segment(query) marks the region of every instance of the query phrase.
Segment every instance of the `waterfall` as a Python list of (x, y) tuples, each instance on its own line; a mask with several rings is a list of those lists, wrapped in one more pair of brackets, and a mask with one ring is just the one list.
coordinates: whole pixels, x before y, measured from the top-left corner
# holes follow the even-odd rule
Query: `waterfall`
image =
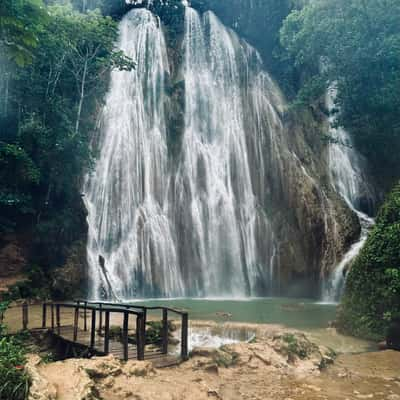
[(263, 68), (257, 52), (221, 23), (213, 13), (207, 12), (202, 16), (187, 6), (183, 44), (184, 58), (180, 69), (185, 85), (185, 113), (180, 154), (172, 160), (168, 153), (165, 89), (169, 71), (165, 40), (155, 17), (147, 9), (132, 10), (121, 20), (118, 47), (137, 62), (136, 70), (129, 72), (114, 71), (101, 119), (98, 143), (99, 153), (94, 170), (86, 179), (84, 190), (88, 215), (89, 235), (87, 247), (91, 298), (120, 298), (188, 296), (259, 296), (273, 293), (278, 256), (276, 239), (268, 217), (265, 192), (267, 168), (264, 164), (265, 152), (269, 148), (271, 158), (279, 158), (274, 147), (276, 136), (281, 134), (283, 101), (279, 91)]
[(369, 230), (374, 223), (373, 219), (361, 210), (364, 206), (362, 199), (367, 199), (367, 206), (371, 205), (373, 197), (367, 178), (363, 172), (363, 166), (364, 162), (358, 153), (354, 150), (350, 135), (342, 128), (335, 128), (336, 117), (334, 112), (335, 108), (335, 102), (337, 91), (336, 87), (332, 86), (328, 90), (326, 98), (326, 104), (330, 113), (329, 122), (330, 135), (334, 142), (330, 143), (328, 151), (329, 160), (330, 180), (335, 190), (343, 199), (351, 210), (356, 213), (361, 225), (361, 233), (358, 241), (352, 245), (328, 278), (323, 284), (323, 301), (328, 302), (335, 302), (339, 300), (343, 291), (345, 282), (346, 268), (349, 264), (359, 253), (367, 238)]
[[(89, 236), (87, 247), (91, 294), (93, 298), (106, 297), (131, 298), (141, 296), (177, 296), (183, 294), (183, 284), (178, 266), (178, 261), (173, 227), (168, 217), (168, 204), (166, 192), (169, 183), (168, 158), (164, 109), (164, 88), (168, 66), (165, 41), (156, 19), (147, 9), (130, 11), (121, 21), (118, 47), (138, 63), (136, 69), (130, 72), (116, 71), (112, 72), (110, 87), (101, 119), (102, 123), (99, 144), (100, 152), (94, 172), (88, 176), (85, 186), (85, 196), (88, 213)], [(99, 266), (99, 256), (104, 258), (103, 266)]]
[[(248, 73), (250, 58), (256, 54), (247, 54), (248, 48), (242, 44), (234, 33), (223, 26), (213, 13), (207, 11), (202, 18), (196, 11), (188, 7), (186, 11), (184, 47), (185, 55), (183, 74), (185, 81), (185, 126), (182, 148), (182, 157), (176, 179), (176, 191), (177, 207), (185, 212), (178, 217), (181, 228), (182, 258), (188, 260), (184, 276), (191, 277), (194, 293), (204, 295), (226, 295), (245, 296), (260, 293), (260, 286), (267, 284), (273, 279), (272, 272), (274, 260), (273, 235), (268, 221), (256, 199), (251, 176), (245, 126), (245, 95), (242, 89), (242, 74)], [(260, 236), (264, 239), (265, 253), (260, 255)]]

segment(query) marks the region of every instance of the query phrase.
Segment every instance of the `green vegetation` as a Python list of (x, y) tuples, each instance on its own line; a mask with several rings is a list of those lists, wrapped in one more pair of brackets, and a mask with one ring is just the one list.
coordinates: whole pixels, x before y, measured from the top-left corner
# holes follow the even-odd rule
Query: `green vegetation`
[(37, 266), (31, 266), (27, 272), (27, 278), (14, 284), (10, 286), (8, 292), (3, 295), (3, 300), (7, 300), (11, 301), (23, 298), (26, 299), (49, 299), (51, 296), (51, 289), (48, 281), (48, 277), (43, 269)]
[(231, 349), (228, 345), (224, 345), (226, 346), (222, 346), (214, 352), (212, 359), (218, 367), (222, 367), (227, 368), (235, 366), (239, 361), (239, 354)]
[(30, 261), (44, 270), (64, 263), (70, 245), (80, 239), (85, 229), (85, 214), (80, 193), (83, 174), (91, 167), (93, 157), (89, 144), (89, 138), (95, 129), (96, 117), (107, 87), (109, 71), (114, 68), (129, 70), (134, 68), (134, 62), (113, 47), (117, 34), (117, 25), (115, 21), (97, 11), (78, 12), (69, 5), (44, 5), (41, 0), (7, 0), (0, 5), (0, 221), (0, 234), (19, 231), (30, 232), (33, 239), (30, 251)]
[(282, 340), (284, 349), (288, 356), (288, 360), (292, 360), (296, 357), (299, 357), (301, 359), (305, 359), (310, 356), (311, 353), (316, 350), (316, 346), (304, 338), (296, 337), (294, 334), (288, 333), (282, 336)]
[(348, 276), (346, 289), (338, 319), (338, 323), (341, 330), (354, 335), (375, 339), (382, 339), (385, 335), (391, 321), (400, 317), (400, 183), (395, 188), (389, 196), (379, 212), (376, 224), (359, 256), (355, 261)]
[(377, 175), (392, 176), (394, 167), (398, 170), (400, 163), (400, 115), (398, 111), (400, 107), (399, 85), (400, 78), (400, 3), (396, 0), (377, 0), (373, 1), (357, 0), (314, 0), (300, 10), (293, 11), (285, 21), (281, 33), (281, 42), (295, 61), (296, 67), (301, 68), (306, 82), (299, 94), (300, 102), (306, 105), (321, 96), (329, 85), (336, 83), (338, 90), (337, 105), (341, 111), (338, 116), (338, 123), (346, 128), (354, 137), (356, 146), (371, 162)]
[[(162, 343), (163, 335), (163, 325), (162, 321), (149, 321), (147, 322), (146, 323), (146, 343), (149, 344), (160, 344)], [(174, 323), (174, 322), (169, 320), (168, 323), (168, 335), (171, 340), (173, 337), (173, 332), (177, 329)]]
[(39, 40), (39, 35), (47, 19), (42, 0), (2, 0), (0, 4), (0, 54), (6, 53), (9, 58), (18, 65), (23, 66), (33, 60), (34, 55), (33, 51), (37, 47)]
[[(4, 325), (0, 325), (0, 399), (15, 400), (25, 400), (28, 394), (30, 381), (24, 367), (26, 360), (24, 347), (18, 339), (12, 336), (7, 335), (6, 327)], [(7, 307), (7, 303), (0, 303), (0, 314), (5, 311)]]

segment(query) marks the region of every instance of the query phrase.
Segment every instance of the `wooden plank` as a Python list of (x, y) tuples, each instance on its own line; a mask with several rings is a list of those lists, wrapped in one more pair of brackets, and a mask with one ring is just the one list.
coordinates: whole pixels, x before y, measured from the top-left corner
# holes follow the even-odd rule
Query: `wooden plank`
[(144, 360), (145, 338), (144, 330), (145, 332), (144, 320), (143, 315), (141, 316), (137, 316), (136, 321), (136, 332), (137, 352), (137, 356), (138, 360)]
[(182, 314), (181, 339), (181, 357), (184, 361), (188, 359), (188, 315), (189, 314), (186, 313)]
[(26, 302), (24, 302), (22, 306), (22, 326), (23, 330), (27, 330), (28, 326), (28, 303)]
[(84, 305), (84, 330), (86, 333), (87, 329), (87, 302), (85, 302)]
[(102, 304), (100, 302), (99, 307), (99, 331), (100, 335), (102, 332), (102, 328), (103, 322), (102, 324), (103, 318)]
[(51, 307), (51, 328), (54, 332), (54, 324), (55, 326), (54, 321), (54, 305), (52, 302)]
[(47, 312), (47, 304), (45, 303), (43, 303), (42, 308), (42, 327), (43, 329), (46, 328)]
[(129, 314), (126, 310), (124, 313), (123, 326), (123, 340), (124, 356), (124, 360), (128, 360), (128, 334)]
[(104, 352), (106, 355), (109, 354), (110, 330), (110, 311), (106, 311), (105, 314), (105, 327), (104, 346)]
[(76, 342), (77, 342), (78, 333), (79, 329), (79, 307), (78, 305), (75, 309), (74, 316), (73, 337), (73, 341)]
[(92, 348), (93, 349), (95, 345), (96, 325), (96, 311), (94, 308), (92, 311), (91, 327), (90, 338), (90, 348)]
[(163, 309), (162, 329), (162, 353), (164, 354), (168, 354), (168, 333), (169, 335), (168, 328), (168, 311), (167, 309)]
[(60, 327), (61, 323), (60, 320), (60, 306), (58, 303), (56, 306), (56, 321), (57, 333), (60, 334)]

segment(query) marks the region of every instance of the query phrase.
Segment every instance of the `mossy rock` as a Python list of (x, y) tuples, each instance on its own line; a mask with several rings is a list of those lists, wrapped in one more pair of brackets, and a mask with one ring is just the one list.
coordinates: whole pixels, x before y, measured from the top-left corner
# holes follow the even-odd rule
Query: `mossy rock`
[(287, 333), (276, 339), (279, 339), (281, 346), (280, 351), (288, 356), (288, 360), (292, 362), (298, 357), (303, 360), (309, 358), (314, 353), (319, 351), (318, 347), (313, 343), (308, 340), (304, 335), (296, 335), (292, 333)]

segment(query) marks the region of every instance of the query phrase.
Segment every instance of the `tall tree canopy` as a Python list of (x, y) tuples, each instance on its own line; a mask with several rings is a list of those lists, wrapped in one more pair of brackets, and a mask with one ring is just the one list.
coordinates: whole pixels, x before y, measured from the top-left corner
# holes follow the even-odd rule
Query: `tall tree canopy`
[(31, 61), (33, 56), (33, 49), (37, 46), (39, 38), (38, 37), (47, 19), (44, 5), (42, 0), (2, 0), (0, 3), (0, 52), (5, 54), (21, 66)]
[[(108, 73), (112, 68), (129, 69), (134, 68), (134, 63), (121, 52), (115, 50), (114, 45), (117, 35), (117, 24), (109, 17), (104, 17), (97, 11), (80, 12), (67, 5), (44, 6), (39, 0), (6, 0), (5, 10), (1, 10), (2, 44), (8, 48), (8, 59), (0, 66), (5, 73), (1, 76), (0, 113), (0, 216), (0, 232), (18, 229), (19, 225), (33, 229), (39, 248), (35, 251), (42, 265), (57, 265), (60, 261), (60, 248), (64, 248), (78, 236), (82, 209), (79, 189), (84, 171), (90, 167), (92, 157), (88, 140), (95, 127), (97, 114), (106, 90)], [(27, 22), (27, 33), (19, 32), (20, 24)], [(40, 259), (42, 254), (52, 254), (53, 259)], [(40, 247), (48, 249), (41, 253)]]
[(356, 146), (373, 162), (376, 169), (384, 168), (386, 174), (390, 174), (390, 169), (400, 167), (400, 98), (400, 2), (396, 0), (314, 0), (300, 10), (293, 11), (286, 20), (281, 31), (281, 42), (302, 69), (306, 69), (311, 77), (300, 95), (320, 95), (329, 84), (337, 82), (339, 92), (337, 103), (341, 110), (338, 122), (354, 135)]

